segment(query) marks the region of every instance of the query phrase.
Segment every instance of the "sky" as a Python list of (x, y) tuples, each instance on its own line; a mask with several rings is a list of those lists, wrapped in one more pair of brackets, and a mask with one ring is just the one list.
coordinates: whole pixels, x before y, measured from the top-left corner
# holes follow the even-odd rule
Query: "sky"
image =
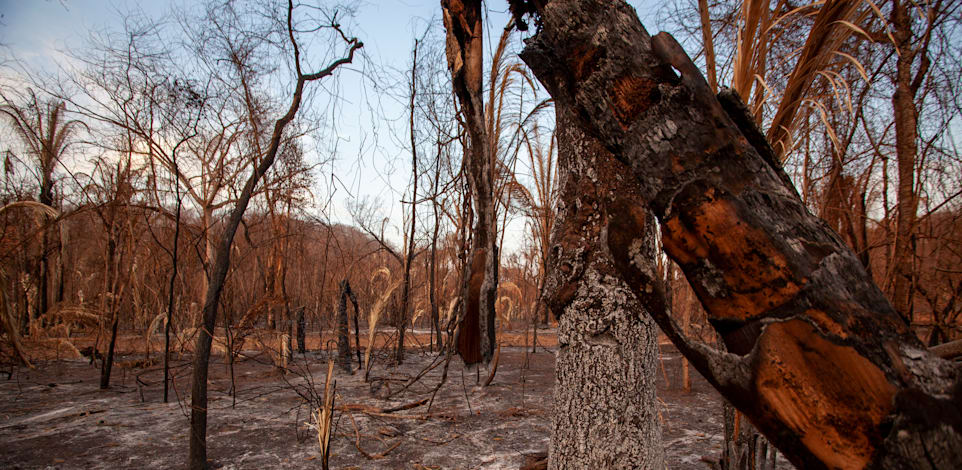
[[(403, 150), (387, 133), (392, 123), (382, 122), (373, 130), (372, 122), (403, 117), (403, 108), (390, 97), (380, 96), (361, 75), (374, 68), (388, 74), (399, 74), (410, 63), (410, 52), (414, 37), (431, 21), (439, 21), (439, 0), (379, 0), (353, 2), (356, 12), (348, 33), (364, 41), (364, 58), (339, 73), (336, 140), (326, 144), (336, 149), (335, 160), (317, 170), (317, 186), (314, 191), (318, 212), (322, 206), (331, 221), (352, 224), (347, 206), (352, 198), (365, 198), (378, 204), (381, 213), (392, 221), (384, 234), (398, 244), (401, 237), (400, 199), (409, 179), (410, 169)], [(160, 17), (174, 4), (183, 4), (188, 0), (0, 0), (0, 43), (7, 47), (0, 54), (13, 56), (37, 68), (55, 70), (57, 61), (65, 60), (64, 51), (81, 48), (91, 31), (120, 30), (124, 12), (141, 11), (151, 17)], [(494, 42), (508, 18), (506, 2), (488, 2), (488, 16)], [(506, 227), (505, 252), (515, 251), (521, 245), (524, 225), (517, 220)], [(375, 101), (384, 114), (373, 119), (368, 111)], [(641, 10), (642, 20), (651, 14)], [(639, 2), (630, 2), (638, 8)]]

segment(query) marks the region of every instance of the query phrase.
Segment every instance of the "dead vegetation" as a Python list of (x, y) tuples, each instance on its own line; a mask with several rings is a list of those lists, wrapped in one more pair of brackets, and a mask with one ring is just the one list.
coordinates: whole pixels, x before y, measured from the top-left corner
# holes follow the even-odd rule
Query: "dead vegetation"
[[(216, 467), (245, 469), (266, 468), (318, 468), (323, 460), (322, 441), (327, 438), (330, 468), (518, 468), (547, 451), (554, 366), (552, 351), (541, 349), (532, 355), (518, 345), (502, 347), (498, 377), (486, 388), (476, 383), (473, 371), (463, 371), (459, 361), (450, 362), (450, 377), (431, 402), (432, 390), (441, 378), (440, 366), (428, 371), (415, 383), (402, 391), (403, 385), (436, 362), (436, 354), (411, 350), (403, 367), (376, 368), (366, 383), (360, 370), (351, 375), (330, 367), (328, 353), (314, 351), (294, 356), (291, 372), (279, 377), (268, 357), (247, 350), (236, 362), (237, 395), (229, 396), (230, 378), (224, 367), (212, 367), (209, 453)], [(85, 361), (42, 361), (38, 370), (17, 369), (9, 380), (0, 381), (1, 412), (6, 418), (0, 429), (6, 451), (0, 458), (0, 466), (7, 468), (115, 468), (136, 465), (148, 468), (180, 467), (186, 447), (184, 383), (186, 358), (174, 359), (174, 401), (160, 404), (161, 388), (159, 368), (114, 369), (114, 388), (100, 393), (96, 373)], [(669, 469), (704, 469), (698, 458), (720, 453), (721, 417), (702, 411), (717, 408), (719, 398), (701, 378), (695, 375), (692, 394), (680, 391), (680, 354), (663, 344), (664, 376), (659, 374), (660, 414)], [(322, 405), (327, 382), (333, 401), (328, 428)], [(135, 367), (138, 359), (122, 356), (119, 362)], [(554, 332), (541, 331), (539, 337), (552, 340)], [(383, 352), (385, 362), (390, 362), (390, 347)], [(314, 398), (305, 398), (307, 388), (316, 392)], [(387, 388), (395, 393), (385, 399)], [(35, 452), (42, 444), (44, 453)]]

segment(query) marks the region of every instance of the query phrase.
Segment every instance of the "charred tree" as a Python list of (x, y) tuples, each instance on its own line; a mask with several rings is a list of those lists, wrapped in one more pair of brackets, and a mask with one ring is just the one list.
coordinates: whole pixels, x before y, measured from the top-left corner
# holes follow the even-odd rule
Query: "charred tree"
[(498, 262), (494, 189), (494, 164), (484, 119), (483, 100), (483, 37), (481, 0), (441, 0), (446, 36), (446, 54), (454, 91), (457, 96), (468, 137), (468, 143), (463, 163), (474, 205), (474, 225), (471, 248), (465, 267), (463, 299), (465, 308), (458, 341), (458, 351), (465, 363), (491, 362), (496, 344), (495, 331), (495, 308), (498, 280)]
[(296, 318), (296, 333), (297, 349), (298, 353), (303, 354), (306, 352), (306, 331), (305, 310), (304, 306), (297, 309)]
[(304, 73), (301, 68), (299, 47), (295, 39), (295, 32), (292, 22), (293, 2), (289, 0), (287, 11), (287, 32), (292, 48), (296, 79), (288, 108), (284, 115), (275, 121), (267, 150), (253, 169), (226, 220), (223, 236), (218, 240), (203, 308), (203, 325), (197, 336), (193, 366), (191, 397), (191, 410), (188, 467), (192, 470), (202, 470), (208, 467), (206, 448), (207, 410), (207, 387), (210, 352), (220, 299), (230, 264), (231, 246), (238, 227), (259, 181), (272, 165), (276, 158), (286, 126), (293, 120), (301, 104), (305, 86), (310, 82), (329, 77), (342, 65), (352, 62), (355, 52), (364, 45), (355, 38), (349, 38), (341, 32), (339, 25), (335, 21), (329, 26), (339, 31), (347, 47), (346, 56), (336, 59), (324, 68), (312, 73)]
[(406, 238), (406, 245), (404, 253), (401, 301), (398, 323), (398, 340), (395, 352), (395, 361), (397, 365), (403, 364), (405, 332), (408, 320), (408, 313), (411, 301), (411, 273), (412, 263), (415, 255), (414, 251), (417, 220), (418, 178), (418, 150), (415, 122), (418, 79), (417, 73), (418, 65), (419, 41), (415, 40), (412, 52), (412, 62), (409, 86), (409, 104), (408, 108), (409, 126), (409, 136), (411, 148), (412, 168), (412, 185), (410, 219), (410, 226)]
[(548, 464), (550, 469), (587, 468), (664, 468), (664, 460), (655, 397), (655, 377), (657, 354), (657, 328), (617, 269), (608, 246), (610, 235), (629, 227), (645, 231), (635, 255), (654, 260), (656, 253), (654, 224), (645, 224), (646, 212), (625, 166), (613, 158), (601, 144), (582, 131), (571, 107), (558, 106), (557, 111), (558, 161), (562, 190), (552, 237), (544, 297), (559, 321), (559, 347), (556, 366), (555, 404)]
[(649, 261), (632, 255), (643, 231), (608, 244), (617, 267), (668, 336), (697, 369), (796, 465), (802, 468), (962, 468), (962, 376), (957, 367), (930, 354), (913, 335), (841, 238), (819, 219), (808, 212), (758, 129), (737, 108), (724, 107), (680, 45), (666, 32), (650, 38), (631, 7), (622, 1), (583, 0), (536, 2), (540, 32), (528, 41), (522, 57), (561, 106), (573, 107), (582, 126), (631, 170), (640, 195), (661, 223), (664, 250), (680, 266), (707, 311), (710, 322), (729, 350), (721, 353), (685, 337), (674, 324)]
[(349, 320), (347, 312), (347, 301), (350, 300), (354, 307), (356, 319), (358, 310), (357, 300), (348, 280), (344, 279), (339, 284), (340, 290), (337, 314), (337, 329), (338, 335), (337, 344), (338, 350), (337, 365), (347, 372), (352, 372), (351, 359), (351, 348), (350, 341)]

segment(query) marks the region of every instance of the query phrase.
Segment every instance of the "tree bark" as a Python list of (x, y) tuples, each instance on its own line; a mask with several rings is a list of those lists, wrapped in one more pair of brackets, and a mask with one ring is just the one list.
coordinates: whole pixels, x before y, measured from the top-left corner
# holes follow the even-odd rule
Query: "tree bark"
[[(646, 217), (624, 165), (613, 159), (603, 146), (580, 129), (571, 108), (561, 106), (557, 108), (558, 164), (562, 187), (546, 280), (545, 299), (559, 320), (559, 347), (556, 366), (555, 407), (548, 463), (550, 469), (603, 468), (664, 468), (660, 426), (657, 420), (655, 381), (657, 353), (657, 328), (615, 266), (607, 246), (610, 229), (615, 225), (636, 224), (635, 217)], [(655, 231), (648, 230), (637, 254), (655, 260)]]
[(296, 318), (296, 333), (297, 349), (298, 353), (303, 354), (306, 352), (306, 333), (305, 310), (303, 306), (297, 309)]
[(958, 368), (930, 354), (911, 333), (840, 237), (807, 211), (743, 106), (733, 106), (731, 96), (720, 102), (679, 44), (667, 33), (650, 38), (630, 6), (621, 1), (585, 0), (537, 2), (541, 31), (528, 41), (522, 56), (560, 106), (573, 106), (582, 126), (631, 169), (639, 194), (661, 223), (664, 250), (681, 267), (729, 350), (723, 353), (687, 339), (673, 323), (650, 261), (634, 255), (640, 230), (621, 230), (607, 242), (616, 266), (669, 337), (696, 368), (799, 468), (962, 468), (962, 382)]
[(465, 265), (467, 281), (463, 293), (465, 310), (458, 345), (458, 351), (465, 363), (491, 362), (496, 344), (495, 331), (495, 308), (498, 278), (498, 256), (496, 240), (496, 219), (493, 188), (494, 168), (484, 119), (483, 102), (483, 37), (481, 0), (441, 0), (446, 36), (446, 54), (454, 90), (460, 104), (468, 136), (468, 145), (464, 157), (464, 164), (474, 204), (475, 223), (469, 260)]
[(347, 312), (347, 300), (349, 299), (355, 304), (355, 310), (357, 310), (356, 297), (351, 289), (349, 280), (345, 279), (340, 282), (340, 291), (337, 315), (337, 327), (338, 337), (337, 344), (338, 350), (337, 365), (349, 373), (352, 371), (351, 360), (351, 352), (349, 328), (349, 322)]
[(411, 271), (414, 254), (416, 227), (417, 218), (416, 214), (418, 195), (418, 158), (415, 121), (417, 90), (417, 70), (419, 46), (419, 41), (415, 40), (412, 55), (412, 62), (409, 86), (409, 136), (411, 148), (412, 174), (412, 189), (409, 233), (407, 235), (403, 264), (403, 274), (400, 315), (397, 328), (398, 332), (398, 340), (395, 355), (395, 363), (398, 365), (402, 364), (404, 356), (404, 342), (410, 304)]
[(892, 98), (895, 122), (897, 173), (897, 214), (893, 264), (889, 269), (892, 277), (891, 298), (895, 309), (907, 323), (913, 321), (912, 282), (915, 273), (914, 264), (916, 215), (918, 208), (918, 200), (915, 189), (915, 169), (918, 139), (918, 116), (915, 101), (918, 86), (914, 86), (913, 64), (918, 53), (912, 31), (912, 20), (909, 5), (902, 1), (894, 1), (890, 22), (893, 26), (893, 35), (900, 52), (896, 62), (895, 91)]
[[(168, 293), (166, 319), (164, 330), (164, 357), (163, 361), (164, 373), (164, 389), (163, 400), (166, 404), (169, 399), (170, 365), (170, 335), (171, 331), (175, 298), (175, 284), (178, 273), (179, 240), (180, 236), (182, 200), (180, 194), (180, 185), (175, 181), (175, 192), (176, 200), (174, 224), (175, 224), (171, 255), (171, 273), (168, 285)], [(176, 153), (173, 159), (173, 164), (176, 172), (178, 167)]]
[(293, 120), (301, 104), (305, 85), (309, 82), (331, 76), (340, 65), (352, 62), (355, 51), (364, 45), (355, 38), (346, 41), (350, 47), (346, 56), (335, 60), (325, 68), (310, 74), (302, 74), (298, 47), (294, 38), (292, 19), (293, 1), (288, 1), (287, 27), (294, 53), (293, 59), (297, 75), (297, 79), (290, 104), (285, 114), (275, 121), (267, 151), (250, 175), (227, 219), (222, 237), (218, 239), (203, 309), (203, 326), (198, 333), (194, 354), (191, 395), (191, 411), (189, 441), (188, 466), (191, 470), (202, 470), (207, 468), (206, 438), (207, 422), (207, 384), (210, 352), (219, 303), (230, 264), (231, 246), (238, 227), (253, 194), (254, 188), (276, 159), (285, 127)]

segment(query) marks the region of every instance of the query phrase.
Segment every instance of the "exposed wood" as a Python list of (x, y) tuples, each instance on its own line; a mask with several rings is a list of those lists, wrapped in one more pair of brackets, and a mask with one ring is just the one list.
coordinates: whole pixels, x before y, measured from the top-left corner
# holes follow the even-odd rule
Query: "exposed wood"
[(933, 354), (945, 359), (951, 359), (959, 357), (962, 357), (962, 339), (950, 342), (931, 347), (929, 351)]
[(441, 0), (442, 16), (446, 31), (446, 57), (468, 137), (468, 143), (463, 164), (473, 199), (475, 223), (471, 239), (470, 262), (466, 264), (464, 295), (465, 313), (457, 350), (466, 364), (491, 361), (496, 343), (495, 336), (495, 307), (497, 290), (499, 257), (497, 248), (496, 219), (494, 199), (494, 162), (485, 124), (483, 102), (483, 51), (482, 0)]
[(780, 168), (769, 163), (725, 111), (694, 64), (670, 35), (649, 36), (630, 7), (622, 1), (553, 1), (539, 9), (542, 28), (521, 55), (559, 104), (575, 108), (581, 124), (631, 170), (640, 195), (661, 223), (664, 251), (680, 265), (729, 350), (726, 354), (687, 340), (671, 319), (650, 259), (635, 256), (632, 240), (609, 245), (618, 268), (669, 337), (698, 370), (796, 465), (802, 468), (962, 468), (962, 385), (957, 367), (930, 354), (910, 332), (842, 239), (806, 210), (794, 189), (786, 184)]
[[(657, 419), (655, 388), (657, 350), (657, 329), (629, 285), (622, 279), (609, 247), (624, 240), (633, 240), (638, 231), (645, 231), (647, 215), (626, 165), (613, 159), (603, 146), (579, 127), (572, 108), (560, 103), (557, 107), (558, 165), (561, 184), (556, 220), (551, 238), (543, 298), (559, 322), (552, 438), (549, 450), (548, 469), (608, 468), (664, 468), (660, 425)], [(647, 234), (639, 237), (638, 256), (654, 259), (656, 235), (649, 223)]]

